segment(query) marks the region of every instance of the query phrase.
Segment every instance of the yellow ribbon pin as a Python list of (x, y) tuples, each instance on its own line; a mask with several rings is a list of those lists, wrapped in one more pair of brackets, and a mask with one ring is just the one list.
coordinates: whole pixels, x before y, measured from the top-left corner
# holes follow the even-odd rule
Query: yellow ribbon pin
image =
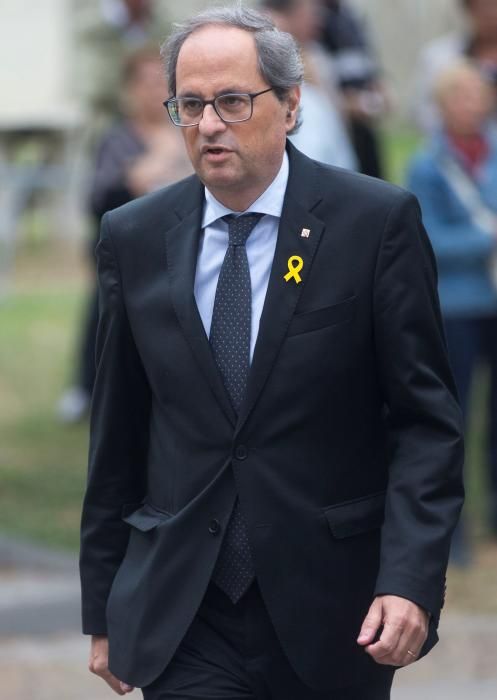
[(304, 264), (303, 260), (300, 256), (294, 255), (289, 258), (288, 263), (288, 272), (284, 276), (285, 281), (289, 281), (293, 277), (298, 285), (302, 280), (302, 279), (299, 273), (302, 269)]

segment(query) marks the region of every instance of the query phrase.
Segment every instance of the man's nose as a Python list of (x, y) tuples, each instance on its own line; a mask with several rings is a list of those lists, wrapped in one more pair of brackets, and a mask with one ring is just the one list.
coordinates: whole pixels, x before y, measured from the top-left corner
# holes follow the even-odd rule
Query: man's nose
[(226, 129), (226, 125), (216, 112), (213, 106), (209, 104), (204, 106), (203, 114), (198, 126), (200, 132), (204, 135), (211, 135), (215, 133), (223, 131)]

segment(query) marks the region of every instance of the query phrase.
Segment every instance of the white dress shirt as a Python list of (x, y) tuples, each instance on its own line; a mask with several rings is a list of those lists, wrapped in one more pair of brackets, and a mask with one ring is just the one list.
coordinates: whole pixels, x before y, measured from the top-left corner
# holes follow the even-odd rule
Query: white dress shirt
[[(251, 280), (252, 297), (251, 322), (250, 361), (252, 359), (276, 245), (278, 228), (288, 179), (289, 168), (288, 157), (285, 152), (280, 170), (270, 185), (244, 213), (260, 213), (264, 215), (256, 225), (248, 237), (246, 248)], [(241, 214), (227, 208), (222, 204), (205, 187), (205, 196), (201, 235), (195, 276), (194, 295), (207, 336), (210, 332), (216, 289), (220, 271), (228, 246), (228, 224), (221, 219), (228, 214)]]

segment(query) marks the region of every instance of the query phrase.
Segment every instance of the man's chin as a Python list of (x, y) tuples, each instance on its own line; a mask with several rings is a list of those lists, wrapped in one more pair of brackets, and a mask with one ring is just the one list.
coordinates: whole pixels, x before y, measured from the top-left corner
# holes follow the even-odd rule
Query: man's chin
[(204, 168), (198, 174), (204, 185), (209, 189), (215, 190), (213, 189), (233, 190), (240, 186), (240, 181), (234, 172), (232, 168), (210, 167), (208, 168)]

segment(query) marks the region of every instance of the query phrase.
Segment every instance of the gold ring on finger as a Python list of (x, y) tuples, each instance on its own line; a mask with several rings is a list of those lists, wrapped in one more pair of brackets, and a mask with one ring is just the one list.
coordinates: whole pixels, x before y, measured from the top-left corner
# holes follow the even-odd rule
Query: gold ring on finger
[(414, 658), (416, 658), (417, 654), (412, 651), (408, 649), (407, 651), (407, 655), (408, 654)]

